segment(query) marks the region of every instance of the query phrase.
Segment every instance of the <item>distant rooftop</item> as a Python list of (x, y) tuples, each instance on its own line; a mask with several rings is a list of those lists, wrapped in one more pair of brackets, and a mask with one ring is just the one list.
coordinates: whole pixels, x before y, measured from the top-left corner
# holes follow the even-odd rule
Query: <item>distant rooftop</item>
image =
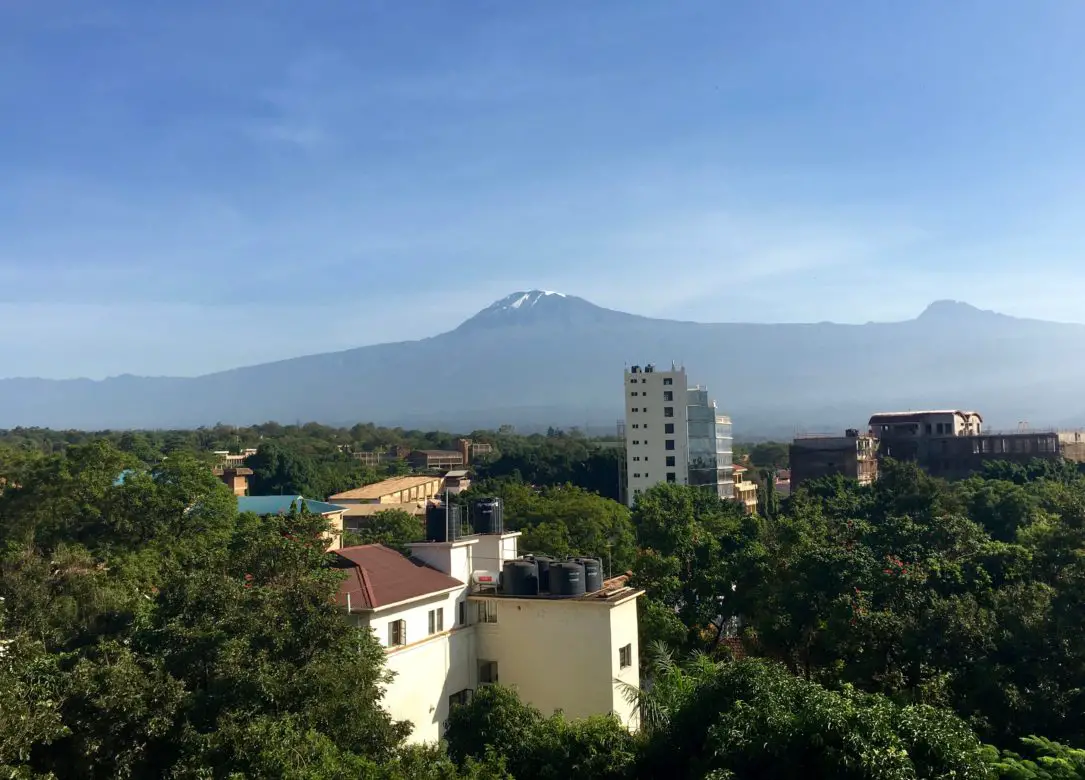
[(909, 418), (933, 415), (958, 415), (964, 417), (977, 416), (982, 422), (982, 417), (977, 411), (961, 410), (914, 410), (910, 411), (884, 412), (878, 413), (871, 416), (870, 420), (885, 418)]
[(441, 478), (434, 476), (409, 476), (405, 477), (395, 477), (333, 495), (330, 500), (350, 500), (377, 499), (404, 490), (428, 484)]
[(258, 515), (270, 515), (289, 514), (292, 508), (296, 505), (300, 511), (302, 504), (312, 513), (325, 515), (333, 512), (344, 511), (345, 507), (324, 502), (305, 498), (299, 495), (293, 496), (238, 496), (238, 512), (251, 512)]

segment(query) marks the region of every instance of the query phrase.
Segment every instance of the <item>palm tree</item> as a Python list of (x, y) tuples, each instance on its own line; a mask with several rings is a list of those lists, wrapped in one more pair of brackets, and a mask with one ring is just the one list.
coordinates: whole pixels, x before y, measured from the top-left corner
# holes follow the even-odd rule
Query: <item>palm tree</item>
[(685, 703), (699, 686), (716, 674), (724, 662), (715, 662), (701, 650), (694, 651), (684, 663), (679, 663), (670, 648), (661, 640), (653, 640), (645, 650), (646, 664), (643, 688), (615, 679), (626, 701), (637, 706), (640, 714), (641, 729), (647, 734), (656, 733), (668, 725), (672, 713)]

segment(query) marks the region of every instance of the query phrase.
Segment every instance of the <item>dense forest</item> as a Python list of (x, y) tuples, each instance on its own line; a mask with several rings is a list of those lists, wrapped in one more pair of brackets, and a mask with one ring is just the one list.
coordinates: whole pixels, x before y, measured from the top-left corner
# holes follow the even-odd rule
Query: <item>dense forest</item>
[[(0, 444), (0, 778), (657, 778), (1085, 778), (1085, 531), (1085, 478), (1071, 464), (990, 465), (986, 474), (953, 484), (930, 478), (910, 464), (889, 464), (870, 488), (837, 478), (809, 484), (781, 503), (767, 500), (757, 516), (694, 489), (664, 484), (644, 494), (632, 510), (568, 475), (578, 469), (572, 454), (605, 450), (571, 432), (521, 438), (506, 430), (501, 455), (483, 466), (473, 492), (504, 497), (508, 526), (521, 530), (524, 551), (593, 555), (646, 591), (640, 602), (642, 684), (625, 692), (640, 705), (643, 729), (631, 735), (609, 716), (570, 721), (521, 703), (513, 690), (489, 685), (452, 713), (442, 745), (410, 748), (380, 702), (388, 678), (374, 637), (345, 623), (331, 601), (339, 581), (323, 550), (321, 520), (303, 514), (268, 519), (238, 514), (235, 500), (197, 452), (234, 447), (221, 439), (169, 440), (169, 434), (75, 435), (32, 432)], [(293, 478), (341, 457), (334, 439), (303, 435), (305, 425), (240, 444), (261, 447), (269, 473)], [(422, 533), (416, 519), (393, 510), (376, 516), (359, 539), (399, 546)]]

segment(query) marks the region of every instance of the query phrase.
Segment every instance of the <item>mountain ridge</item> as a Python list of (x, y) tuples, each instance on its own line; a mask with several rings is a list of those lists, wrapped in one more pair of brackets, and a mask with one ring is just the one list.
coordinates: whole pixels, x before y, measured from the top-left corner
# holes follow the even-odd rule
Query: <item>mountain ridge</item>
[[(1073, 388), (1085, 372), (1066, 360), (1085, 334), (1085, 326), (1015, 318), (953, 301), (935, 301), (913, 320), (862, 324), (806, 323), (697, 323), (653, 318), (607, 309), (577, 296), (532, 289), (505, 296), (448, 331), (424, 339), (372, 345), (239, 367), (194, 377), (140, 377), (129, 374), (98, 380), (0, 379), (0, 426), (33, 425), (64, 428), (196, 427), (220, 422), (367, 421), (393, 425), (423, 419), (435, 427), (466, 429), (502, 424), (611, 425), (623, 412), (621, 373), (623, 364), (685, 362), (691, 383), (703, 383), (746, 434), (861, 424), (876, 409), (928, 406), (972, 407), (1014, 425), (1018, 419), (1074, 419), (1080, 410)], [(1050, 373), (1051, 357), (1062, 356), (1067, 381), (1035, 384)]]

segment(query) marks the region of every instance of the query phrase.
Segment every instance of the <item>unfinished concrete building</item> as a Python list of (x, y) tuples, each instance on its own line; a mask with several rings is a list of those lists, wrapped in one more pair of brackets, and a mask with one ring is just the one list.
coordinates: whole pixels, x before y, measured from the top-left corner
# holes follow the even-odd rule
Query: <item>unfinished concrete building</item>
[(876, 478), (878, 469), (877, 454), (877, 441), (871, 436), (862, 434), (856, 429), (849, 429), (844, 436), (801, 436), (793, 440), (789, 450), (791, 485), (796, 487), (805, 481), (838, 474), (857, 480), (862, 484), (869, 484)]

